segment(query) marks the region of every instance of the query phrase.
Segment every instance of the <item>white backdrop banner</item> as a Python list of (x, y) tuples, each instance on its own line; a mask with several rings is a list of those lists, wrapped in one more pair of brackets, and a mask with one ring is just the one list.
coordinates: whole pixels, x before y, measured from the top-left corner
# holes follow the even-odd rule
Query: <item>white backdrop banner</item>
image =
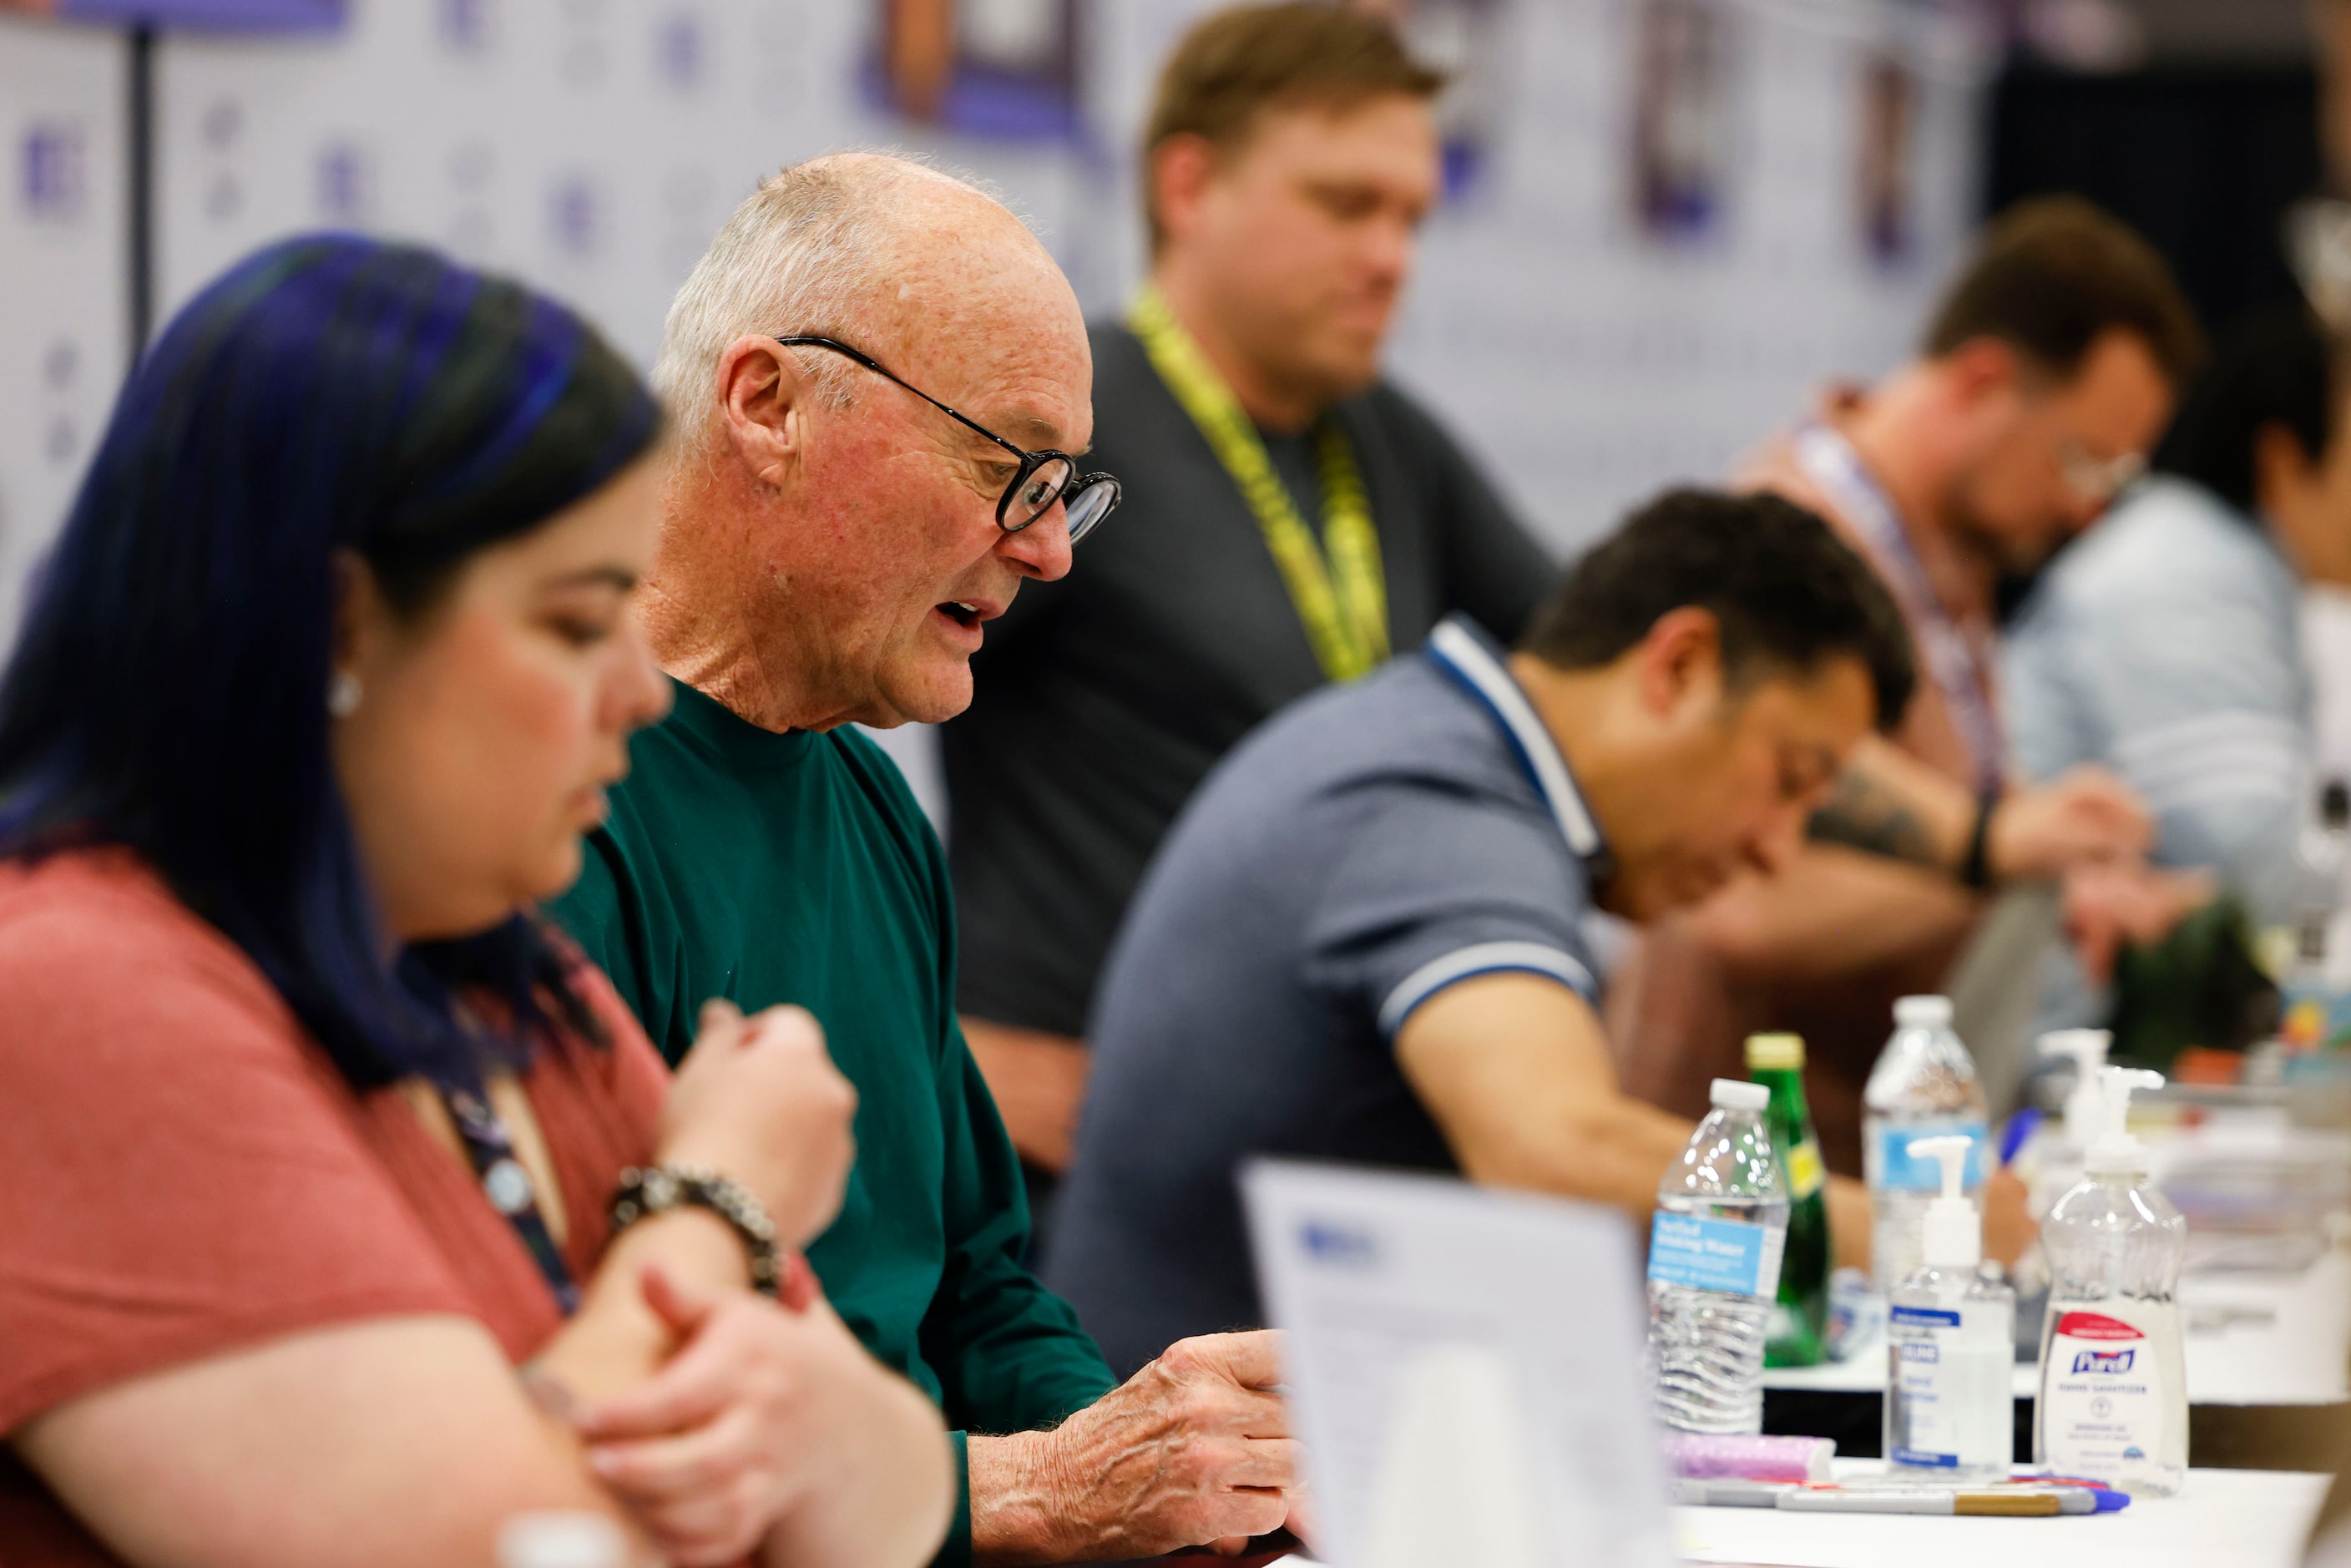
[(105, 420), (128, 354), (124, 124), (126, 49), (112, 32), (0, 16), (0, 148), (5, 148), (7, 188), (0, 204), (0, 636), (14, 631), (24, 576), (52, 538)]
[[(1896, 0), (1381, 0), (1459, 83), (1442, 107), (1452, 197), (1433, 224), (1392, 359), (1563, 553), (1665, 483), (1715, 476), (1834, 376), (1870, 377), (1900, 358), (1969, 227), (1981, 76), (1956, 27)], [(1143, 261), (1132, 159), (1157, 62), (1204, 0), (350, 0), (341, 31), (310, 37), (167, 35), (159, 60), (161, 308), (163, 317), (224, 267), (264, 241), (312, 227), (353, 228), (419, 240), (530, 280), (584, 308), (641, 364), (652, 360), (668, 298), (725, 214), (767, 170), (838, 146), (901, 146), (986, 178), (1040, 230), (1092, 311), (1117, 306)], [(121, 360), (120, 46), (102, 32), (0, 21), (0, 105), (16, 170), (0, 246), (9, 281), (0, 315), (0, 616), (60, 514)]]

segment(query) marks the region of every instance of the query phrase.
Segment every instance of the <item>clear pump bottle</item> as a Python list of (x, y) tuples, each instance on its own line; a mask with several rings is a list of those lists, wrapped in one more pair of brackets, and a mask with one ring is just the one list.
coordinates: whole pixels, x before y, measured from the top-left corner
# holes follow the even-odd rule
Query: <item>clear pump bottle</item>
[(2085, 1476), (2133, 1493), (2168, 1495), (2179, 1490), (2186, 1475), (2188, 1410), (2177, 1288), (2186, 1245), (2186, 1219), (2149, 1181), (2146, 1146), (2127, 1132), (2128, 1096), (2135, 1088), (2161, 1086), (2161, 1074), (2110, 1066), (2104, 1071), (2103, 1131), (2086, 1151), (2085, 1179), (2057, 1201), (2042, 1228), (2052, 1292), (2044, 1322), (2035, 1424), (2035, 1462), (2067, 1474)]
[(1905, 1151), (1912, 1159), (1941, 1162), (1941, 1191), (1923, 1218), (1919, 1264), (1893, 1291), (1889, 1303), (1889, 1375), (1886, 1404), (1884, 1451), (1892, 1469), (1953, 1482), (2004, 1479), (2013, 1455), (2014, 1294), (2003, 1281), (1981, 1276), (1981, 1218), (1961, 1188), (1973, 1139), (1958, 1135), (1916, 1139)]
[(1872, 1258), (1873, 1281), (1886, 1295), (1917, 1267), (1923, 1218), (1938, 1180), (1931, 1163), (1908, 1158), (1909, 1143), (1932, 1136), (1966, 1135), (1976, 1141), (1964, 1186), (1970, 1196), (1981, 1188), (1988, 1142), (1987, 1102), (1970, 1054), (1953, 1028), (1953, 1007), (1948, 997), (1920, 996), (1899, 998), (1894, 1006), (1896, 1028), (1874, 1067), (1864, 1091), (1864, 1164), (1874, 1215)]

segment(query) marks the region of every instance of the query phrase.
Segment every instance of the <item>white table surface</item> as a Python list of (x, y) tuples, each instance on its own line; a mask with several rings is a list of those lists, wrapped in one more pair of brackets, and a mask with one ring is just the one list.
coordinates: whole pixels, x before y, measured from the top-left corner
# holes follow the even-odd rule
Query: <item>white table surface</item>
[[(1792, 1568), (2297, 1568), (2331, 1478), (2320, 1474), (2197, 1469), (2173, 1499), (2137, 1498), (2120, 1513), (2033, 1519), (1816, 1514), (1760, 1509), (1677, 1508), (1674, 1511), (1677, 1544), (1689, 1563), (1786, 1565)], [(1874, 1461), (1839, 1462), (1840, 1476), (1880, 1469)]]
[[(2302, 1568), (2309, 1534), (2332, 1478), (2322, 1474), (2192, 1469), (2180, 1494), (2169, 1499), (2138, 1498), (2118, 1513), (2040, 1519), (1819, 1514), (1762, 1509), (1677, 1508), (1672, 1511), (1676, 1546), (1683, 1563), (1766, 1565), (1770, 1568)], [(1839, 1477), (1874, 1473), (1884, 1468), (1876, 1461), (1837, 1461)], [(1308, 1558), (1284, 1558), (1280, 1568), (1315, 1568)]]
[[(2187, 1328), (2182, 1343), (2191, 1403), (2202, 1405), (2309, 1405), (2338, 1403), (2351, 1397), (2351, 1251), (2331, 1250), (2298, 1277), (2192, 1273), (2181, 1281), (2180, 1298)], [(1886, 1383), (1883, 1339), (1848, 1361), (1807, 1368), (1766, 1370), (1762, 1380), (1768, 1389), (1879, 1394)], [(2036, 1394), (2037, 1367), (2019, 1363), (2012, 1386), (2016, 1398), (2031, 1398)]]

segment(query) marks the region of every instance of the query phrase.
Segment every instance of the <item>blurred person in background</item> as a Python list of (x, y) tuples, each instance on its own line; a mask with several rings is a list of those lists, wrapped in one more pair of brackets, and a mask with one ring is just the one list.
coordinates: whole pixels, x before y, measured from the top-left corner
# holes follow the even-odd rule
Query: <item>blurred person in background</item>
[(2013, 789), (1995, 679), (1996, 595), (2003, 578), (2034, 571), (2138, 474), (2201, 347), (2198, 329), (2165, 264), (2137, 235), (2084, 202), (2056, 199), (2022, 204), (1994, 225), (1940, 303), (1918, 356), (1871, 389), (1834, 392), (1813, 418), (1762, 452), (1740, 479), (1816, 507), (1872, 565), (1901, 607), (1913, 641), (1921, 688), (1898, 732), (1864, 744), (1813, 824), (1810, 843), (1777, 878), (1745, 878), (1702, 905), (1650, 927), (1609, 1000), (1619, 1063), (1635, 1093), (1686, 1114), (1702, 1111), (1709, 1078), (1737, 1070), (1740, 1040), (1759, 1028), (1792, 1030), (1808, 1039), (1808, 1092), (1830, 1164), (1858, 1171), (1861, 1087), (1886, 1033), (1896, 996), (1940, 989), (1991, 885), (2064, 878), (2077, 942), (2099, 963), (2123, 936), (2160, 936), (2189, 897), (2137, 868), (2151, 831), (2143, 802), (2105, 769), (2081, 768), (2033, 789)]
[(1441, 192), (1440, 146), (1432, 104), (1442, 78), (1409, 57), (1385, 23), (1322, 4), (1224, 9), (1195, 26), (1165, 65), (1144, 141), (1144, 180), (1152, 252), (1148, 285), (1124, 319), (1092, 325), (1096, 458), (1125, 481), (1129, 500), (1116, 528), (1090, 548), (1084, 572), (1021, 597), (977, 658), (974, 705), (942, 732), (950, 851), (965, 956), (958, 994), (967, 1033), (1040, 1199), (1065, 1162), (1088, 1072), (1083, 1036), (1099, 967), (1145, 864), (1183, 804), (1221, 755), (1280, 706), (1328, 682), (1351, 680), (1419, 643), (1446, 614), (1463, 611), (1500, 638), (1515, 638), (1555, 570), (1473, 462), (1415, 402), (1380, 378), (1380, 354), (1413, 264), (1416, 233)]
[[(491, 1564), (502, 1523), (526, 1510), (606, 1513), (674, 1563), (920, 1564), (944, 1536), (954, 1498), (946, 1433), (920, 1393), (870, 1357), (787, 1258), (838, 1207), (849, 1159), (851, 1096), (805, 1013), (712, 1011), (674, 1082), (609, 986), (533, 909), (572, 880), (632, 729), (659, 716), (667, 695), (625, 606), (654, 549), (657, 403), (622, 360), (566, 308), (416, 250), (339, 237), (286, 242), (237, 267), (192, 303), (135, 370), (36, 593), (0, 692), (0, 1149), (16, 1181), (0, 1228), (0, 1555), (16, 1568), (114, 1563), (232, 1568)], [(660, 1167), (679, 1190), (617, 1204), (632, 1167)]]
[[(1439, 624), (1425, 651), (1357, 684), (1301, 699), (1235, 749), (1186, 807), (1145, 879), (1105, 971), (1093, 1041), (1096, 1068), (1047, 1277), (1071, 1299), (1116, 1365), (1134, 1364), (1169, 1334), (1262, 1321), (1234, 1176), (1244, 1159), (1271, 1155), (1430, 1169), (1610, 1205), (1645, 1218), (1691, 1125), (1622, 1092), (1601, 1027), (1601, 971), (1586, 927), (1594, 909), (1642, 923), (1702, 898), (1740, 872), (1768, 876), (1797, 854), (1807, 821), (1865, 734), (1897, 725), (1914, 684), (1905, 628), (1886, 591), (1819, 517), (1778, 497), (1681, 491), (1652, 502), (1578, 562), (1511, 653), (1458, 617)], [(1844, 1261), (1865, 1262), (1871, 1225), (1865, 1194), (1844, 1178), (1829, 1189), (1833, 1234)], [(2020, 1212), (1988, 1217), (1993, 1253), (2011, 1256), (2025, 1237)]]
[(2283, 924), (2295, 913), (2297, 846), (2315, 800), (2311, 676), (2300, 644), (2298, 604), (2304, 584), (2351, 585), (2351, 433), (2346, 433), (2341, 351), (2314, 317), (2300, 310), (2250, 322), (2223, 340), (2153, 457), (2152, 472), (2090, 536), (2067, 549), (2035, 586), (2004, 642), (2006, 711), (2022, 775), (2039, 780), (2087, 762), (2113, 768), (2147, 800), (2158, 822), (2155, 859), (2166, 866), (2210, 869), (2262, 925)]
[(642, 614), (674, 705), (631, 742), (632, 769), (559, 916), (599, 960), (664, 1052), (684, 1051), (705, 998), (719, 995), (747, 1011), (789, 1001), (810, 1009), (858, 1094), (858, 1156), (840, 1218), (807, 1254), (840, 1313), (883, 1361), (912, 1376), (947, 1412), (967, 1486), (941, 1562), (1091, 1562), (1250, 1537), (1282, 1525), (1294, 1471), (1270, 1334), (1230, 1335), (1180, 1343), (1120, 1387), (1071, 1312), (1023, 1266), (1029, 1225), (1018, 1164), (955, 1016), (956, 930), (943, 852), (902, 776), (860, 726), (948, 719), (972, 698), (971, 656), (1024, 585), (1067, 574), (1073, 546), (1117, 501), (1117, 483), (1073, 463), (1091, 435), (1090, 358), (1083, 321), (1066, 279), (1019, 219), (971, 186), (899, 158), (855, 153), (796, 164), (767, 181), (731, 216), (673, 304), (656, 378), (680, 426)]

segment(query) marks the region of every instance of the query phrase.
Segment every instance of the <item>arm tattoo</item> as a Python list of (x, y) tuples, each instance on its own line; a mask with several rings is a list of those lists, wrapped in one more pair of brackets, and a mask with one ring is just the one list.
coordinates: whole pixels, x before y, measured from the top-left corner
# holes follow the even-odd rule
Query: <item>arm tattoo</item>
[(1900, 794), (1872, 779), (1859, 769), (1848, 768), (1840, 776), (1830, 799), (1809, 819), (1808, 832), (1813, 841), (1844, 845), (1865, 852), (1937, 869), (1944, 869), (1930, 833)]

